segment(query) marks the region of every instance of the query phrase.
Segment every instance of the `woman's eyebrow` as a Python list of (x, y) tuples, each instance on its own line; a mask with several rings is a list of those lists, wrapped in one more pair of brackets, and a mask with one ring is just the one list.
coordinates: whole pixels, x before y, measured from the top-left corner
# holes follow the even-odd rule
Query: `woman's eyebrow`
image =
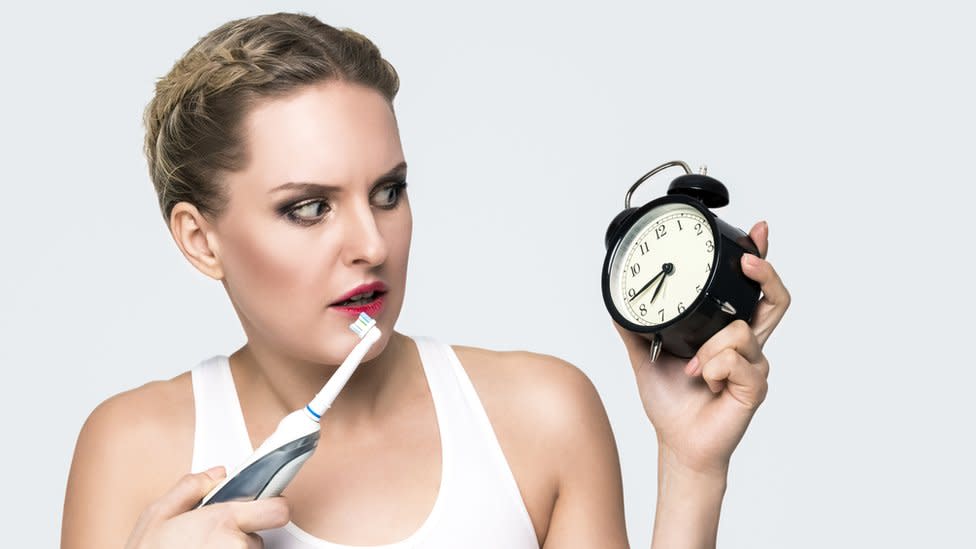
[[(295, 190), (325, 192), (334, 192), (340, 190), (342, 187), (311, 182), (287, 182), (270, 190), (269, 193), (274, 193), (287, 190)], [(405, 175), (407, 166), (406, 162), (402, 161), (393, 168), (380, 176), (374, 181), (374, 185), (398, 176), (401, 177)]]

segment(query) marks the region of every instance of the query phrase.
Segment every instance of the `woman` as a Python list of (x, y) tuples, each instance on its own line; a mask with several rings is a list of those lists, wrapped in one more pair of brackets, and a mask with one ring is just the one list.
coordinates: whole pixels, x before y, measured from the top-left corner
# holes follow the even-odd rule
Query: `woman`
[[(369, 40), (351, 31), (338, 31), (309, 16), (278, 14), (229, 22), (204, 37), (162, 79), (146, 112), (146, 152), (163, 215), (181, 252), (201, 273), (222, 282), (246, 333), (247, 343), (228, 357), (217, 356), (168, 381), (154, 382), (111, 398), (92, 412), (79, 437), (67, 488), (62, 547), (332, 547), (374, 545), (386, 547), (626, 547), (621, 478), (614, 439), (602, 404), (591, 382), (574, 366), (549, 356), (447, 346), (393, 330), (403, 300), (412, 221), (406, 190), (406, 166), (392, 104), (399, 83), (395, 72)], [(788, 308), (789, 294), (768, 262), (747, 255), (743, 272), (761, 284), (765, 296), (750, 326), (738, 321), (714, 336), (690, 362), (666, 355), (651, 364), (646, 341), (621, 330), (646, 411), (658, 434), (660, 483), (653, 541), (664, 548), (713, 546), (730, 456), (765, 394), (768, 365), (761, 348)], [(325, 382), (357, 340), (347, 326), (359, 310), (370, 312), (383, 334), (323, 419), (319, 448), (279, 499), (224, 503), (193, 511), (195, 504), (272, 431), (282, 416), (303, 406)], [(765, 256), (768, 229), (760, 222), (750, 232)]]

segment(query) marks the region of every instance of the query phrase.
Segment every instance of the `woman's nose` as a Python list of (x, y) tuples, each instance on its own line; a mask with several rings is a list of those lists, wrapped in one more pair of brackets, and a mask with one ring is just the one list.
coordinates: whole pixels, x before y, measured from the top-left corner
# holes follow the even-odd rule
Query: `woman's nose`
[(343, 261), (350, 266), (356, 264), (377, 265), (381, 264), (386, 260), (388, 252), (386, 242), (379, 230), (373, 211), (369, 204), (353, 206), (346, 210), (343, 249)]

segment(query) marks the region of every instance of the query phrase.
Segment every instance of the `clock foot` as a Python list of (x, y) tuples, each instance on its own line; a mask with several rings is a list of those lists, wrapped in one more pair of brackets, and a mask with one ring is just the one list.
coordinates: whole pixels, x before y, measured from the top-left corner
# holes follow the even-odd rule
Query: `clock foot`
[(656, 334), (654, 339), (652, 341), (650, 352), (650, 361), (655, 362), (659, 355), (663, 345), (663, 341), (660, 336)]

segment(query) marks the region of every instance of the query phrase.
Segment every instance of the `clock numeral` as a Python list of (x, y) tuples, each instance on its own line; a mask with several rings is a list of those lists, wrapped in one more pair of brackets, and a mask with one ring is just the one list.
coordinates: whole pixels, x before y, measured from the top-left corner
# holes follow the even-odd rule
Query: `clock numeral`
[(711, 272), (711, 264), (707, 264), (706, 263), (705, 268), (706, 273)]
[(684, 312), (686, 308), (683, 304), (683, 302), (679, 302), (677, 306), (678, 315)]
[(658, 312), (662, 321), (664, 321), (665, 317), (665, 311), (664, 309), (660, 309)]
[(700, 285), (696, 285), (696, 294), (701, 293), (702, 289), (702, 288)]
[(712, 241), (713, 240), (709, 240), (707, 241), (706, 242), (706, 249), (708, 252), (712, 252), (714, 249), (714, 245)]
[(677, 221), (676, 219), (679, 229), (679, 230), (683, 230), (683, 228), (680, 222), (680, 219), (678, 219)]
[(702, 231), (701, 224), (699, 223), (695, 225), (696, 235), (701, 235), (702, 233)]
[(632, 298), (636, 295), (636, 291), (634, 288), (630, 288), (628, 291), (628, 297)]
[(666, 229), (665, 225), (662, 224), (655, 228), (655, 231), (657, 239), (659, 239), (666, 235)]
[(640, 249), (642, 256), (649, 252), (649, 243), (645, 241), (645, 242), (641, 243), (640, 248)]
[(641, 316), (646, 316), (647, 312), (647, 309), (645, 304), (641, 304), (639, 307), (639, 309)]
[(637, 263), (633, 265), (631, 265), (630, 270), (632, 274), (632, 276), (636, 277), (639, 274), (640, 270), (640, 265), (641, 264)]

